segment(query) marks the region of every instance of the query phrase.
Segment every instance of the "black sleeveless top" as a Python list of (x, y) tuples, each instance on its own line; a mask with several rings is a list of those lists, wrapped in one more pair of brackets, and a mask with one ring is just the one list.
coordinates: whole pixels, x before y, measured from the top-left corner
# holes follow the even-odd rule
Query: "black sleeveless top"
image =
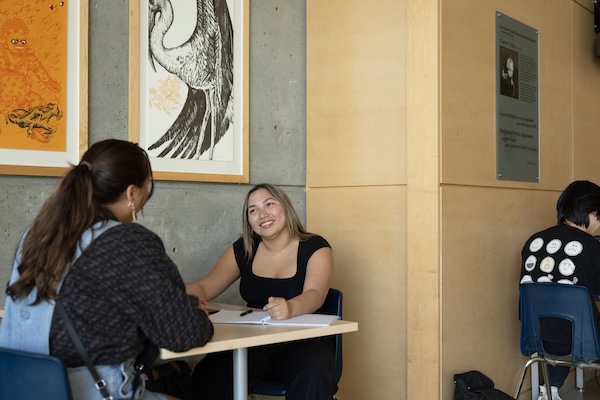
[(233, 245), (234, 252), (237, 264), (240, 271), (240, 292), (241, 296), (247, 303), (249, 307), (261, 308), (266, 305), (270, 296), (285, 298), (287, 300), (297, 296), (302, 293), (305, 279), (308, 261), (314, 252), (324, 247), (331, 247), (327, 241), (321, 236), (316, 235), (299, 242), (297, 258), (297, 271), (295, 275), (289, 278), (279, 279), (261, 277), (253, 274), (252, 269), (252, 264), (253, 260), (249, 260), (245, 252), (242, 238), (238, 239)]

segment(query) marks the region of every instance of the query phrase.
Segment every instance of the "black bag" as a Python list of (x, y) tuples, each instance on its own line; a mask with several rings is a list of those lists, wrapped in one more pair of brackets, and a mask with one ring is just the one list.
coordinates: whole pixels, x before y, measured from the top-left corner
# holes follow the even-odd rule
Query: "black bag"
[(454, 400), (514, 400), (514, 398), (499, 390), (494, 388), (494, 383), (489, 377), (478, 371), (470, 371), (463, 373), (454, 375), (455, 387)]
[(151, 366), (158, 358), (160, 354), (160, 349), (157, 345), (153, 343), (148, 340), (146, 340), (143, 351), (138, 355), (134, 363), (135, 370), (142, 372), (146, 372)]
[(188, 363), (182, 360), (176, 360), (160, 365), (154, 366), (148, 370), (144, 371), (144, 376), (147, 389), (153, 392), (166, 394), (174, 396), (184, 400), (190, 400), (193, 398), (192, 389), (191, 369)]
[(144, 348), (142, 352), (138, 355), (134, 363), (133, 393), (136, 392), (143, 378), (143, 374), (150, 370), (151, 365), (154, 363), (159, 356), (160, 350), (158, 346), (148, 340), (146, 340), (144, 344)]

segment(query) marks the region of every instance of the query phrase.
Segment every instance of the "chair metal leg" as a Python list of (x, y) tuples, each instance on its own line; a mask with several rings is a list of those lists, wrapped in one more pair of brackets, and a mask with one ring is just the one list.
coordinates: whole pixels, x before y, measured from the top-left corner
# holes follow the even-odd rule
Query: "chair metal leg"
[[(531, 379), (530, 378), (531, 384), (531, 396), (532, 400), (537, 400), (539, 395), (539, 388), (540, 378), (539, 363), (537, 363), (531, 367), (530, 371)], [(537, 357), (538, 353), (536, 353), (532, 356)]]
[(546, 388), (546, 392), (550, 398), (551, 396), (551, 389), (549, 377), (547, 364), (546, 363), (542, 361), (541, 366), (542, 364), (542, 373), (544, 380), (544, 384)]
[[(544, 363), (544, 359), (541, 357), (534, 356), (536, 357), (533, 357), (529, 360), (527, 362), (523, 367), (519, 376), (519, 380), (513, 396), (516, 400), (517, 399), (520, 393), (526, 375), (527, 369), (531, 367), (531, 366), (540, 362), (545, 365)], [(543, 376), (546, 378), (547, 373)], [(532, 386), (532, 390), (533, 392), (533, 388)]]
[(584, 388), (584, 370), (581, 368), (576, 368), (576, 385), (577, 389), (581, 392), (583, 392)]
[(529, 364), (526, 364), (522, 369), (522, 370), (519, 375), (519, 379), (514, 394), (513, 398), (517, 399), (520, 393), (525, 377), (525, 376), (527, 369), (527, 365)]

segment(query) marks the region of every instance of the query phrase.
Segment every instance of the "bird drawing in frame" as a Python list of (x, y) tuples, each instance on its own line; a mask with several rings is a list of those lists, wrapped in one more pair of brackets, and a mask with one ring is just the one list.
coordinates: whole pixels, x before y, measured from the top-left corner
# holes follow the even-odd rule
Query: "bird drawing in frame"
[(213, 159), (214, 147), (227, 131), (232, 122), (233, 110), (233, 30), (226, 0), (196, 0), (197, 16), (195, 29), (187, 41), (175, 47), (166, 48), (164, 44), (164, 37), (173, 24), (174, 16), (173, 8), (170, 0), (149, 0), (148, 26), (149, 62), (152, 68), (156, 71), (155, 61), (167, 71), (176, 76), (188, 86), (186, 100), (177, 118), (164, 134), (155, 142), (149, 146), (148, 150), (159, 149), (158, 157), (165, 157), (187, 159), (197, 159), (208, 150), (209, 160)]

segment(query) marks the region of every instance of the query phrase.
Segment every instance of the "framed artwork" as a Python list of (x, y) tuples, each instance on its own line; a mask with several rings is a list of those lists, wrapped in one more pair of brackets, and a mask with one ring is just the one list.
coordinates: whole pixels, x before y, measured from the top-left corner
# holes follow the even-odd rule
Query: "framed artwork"
[(57, 0), (1, 0), (0, 8), (0, 174), (52, 176), (62, 176), (71, 165), (76, 165), (87, 146), (87, 78), (88, 0)]
[(149, 153), (155, 179), (218, 182), (236, 182), (245, 183), (249, 181), (248, 120), (248, 0), (130, 0), (129, 75), (129, 140), (137, 143)]

